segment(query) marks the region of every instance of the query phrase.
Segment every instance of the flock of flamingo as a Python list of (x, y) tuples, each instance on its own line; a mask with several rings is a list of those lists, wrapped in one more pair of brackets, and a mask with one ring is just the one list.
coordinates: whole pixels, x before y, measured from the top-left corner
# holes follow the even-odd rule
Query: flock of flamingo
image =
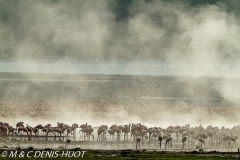
[[(158, 127), (148, 127), (140, 123), (136, 124), (132, 123), (124, 125), (117, 125), (115, 124), (110, 126), (106, 125), (102, 125), (94, 129), (92, 125), (86, 124), (79, 125), (75, 123), (71, 125), (66, 124), (57, 122), (56, 126), (52, 126), (51, 124), (44, 125), (40, 124), (34, 127), (27, 125), (29, 124), (24, 125), (24, 122), (18, 122), (14, 127), (10, 125), (6, 122), (0, 122), (0, 135), (2, 139), (7, 139), (11, 140), (18, 139), (24, 139), (30, 141), (44, 140), (49, 141), (62, 141), (66, 138), (77, 133), (77, 129), (79, 129), (79, 134), (83, 141), (91, 141), (104, 142), (108, 141), (113, 142), (121, 142), (136, 143), (136, 149), (141, 144), (152, 144), (159, 145), (159, 149), (163, 149), (162, 144), (164, 144), (166, 150), (167, 147), (171, 148), (172, 143), (182, 143), (182, 150), (186, 144), (192, 143), (196, 141), (200, 142), (202, 147), (206, 149), (206, 143), (208, 147), (221, 146), (225, 148), (232, 148), (236, 145), (238, 137), (240, 133), (240, 125), (229, 128), (225, 128), (223, 125), (221, 128), (214, 126), (210, 125), (205, 128), (201, 125), (192, 127), (188, 124), (184, 126), (170, 126), (166, 128)], [(95, 134), (98, 138), (93, 139)]]
[[(167, 127), (151, 126), (147, 126), (140, 123), (131, 123), (123, 125), (114, 124), (110, 126), (106, 125), (102, 125), (97, 127), (92, 127), (92, 125), (86, 124), (79, 125), (75, 123), (68, 125), (65, 123), (56, 123), (56, 125), (48, 124), (41, 124), (34, 126), (30, 126), (23, 122), (19, 122), (15, 125), (11, 125), (7, 122), (0, 122), (0, 139), (16, 140), (41, 141), (62, 141), (66, 138), (71, 137), (78, 137), (85, 142), (87, 141), (127, 143), (136, 144), (136, 149), (140, 145), (147, 145), (149, 144), (159, 146), (158, 149), (171, 148), (173, 144), (181, 144), (182, 150), (187, 148), (184, 146), (198, 142), (206, 149), (206, 145), (209, 148), (219, 147), (224, 148), (233, 148), (236, 146), (240, 132), (240, 125), (229, 128), (209, 125), (205, 128), (201, 125), (192, 127), (188, 124), (183, 126), (173, 125)], [(157, 119), (161, 113), (169, 112), (172, 115), (191, 115), (196, 114), (201, 115), (200, 117), (208, 121), (217, 117), (224, 117), (225, 120), (231, 122), (236, 122), (238, 119), (237, 115), (240, 111), (239, 107), (219, 107), (189, 106), (168, 106), (163, 104), (149, 105), (116, 104), (106, 103), (87, 104), (75, 103), (54, 103), (46, 102), (42, 103), (38, 102), (23, 102), (19, 103), (11, 102), (0, 102), (0, 113), (1, 121), (11, 121), (21, 115), (25, 115), (25, 117), (33, 118), (34, 124), (39, 121), (43, 120), (52, 120), (63, 115), (67, 112), (73, 113), (75, 112), (92, 113), (96, 119), (106, 117), (110, 114), (114, 116), (118, 114), (115, 109), (127, 111), (124, 114), (132, 115), (136, 115), (144, 119)]]

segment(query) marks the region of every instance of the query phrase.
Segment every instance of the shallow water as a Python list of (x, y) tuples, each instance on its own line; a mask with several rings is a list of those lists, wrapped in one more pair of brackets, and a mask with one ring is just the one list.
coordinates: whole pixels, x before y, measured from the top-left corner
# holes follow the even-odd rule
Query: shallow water
[(240, 67), (238, 64), (231, 64), (231, 63), (223, 65), (221, 64), (196, 64), (189, 62), (182, 63), (178, 62), (153, 61), (125, 62), (114, 62), (116, 61), (108, 62), (104, 61), (92, 62), (81, 61), (69, 62), (47, 61), (49, 62), (27, 62), (5, 61), (0, 61), (0, 72), (10, 72), (41, 73), (57, 73), (80, 74), (95, 74), (118, 75), (136, 75), (159, 76), (167, 76), (171, 75), (178, 76), (212, 76), (223, 77), (221, 76), (230, 77), (239, 77), (240, 75), (239, 71)]
[[(76, 142), (70, 142), (70, 143), (67, 147), (68, 149), (81, 148), (82, 150), (86, 149), (103, 150), (126, 150), (124, 149), (135, 150), (136, 146), (135, 142), (122, 142), (124, 141), (118, 142), (114, 141), (114, 142), (109, 141), (105, 142), (98, 142), (94, 141), (88, 142), (78, 141), (74, 141)], [(65, 141), (61, 142), (57, 141), (58, 142), (51, 142), (53, 141), (48, 142), (44, 141), (16, 141), (12, 142), (8, 141), (9, 142), (0, 142), (0, 148), (6, 146), (10, 149), (14, 149), (18, 147), (22, 149), (32, 147), (36, 149), (42, 149), (47, 148), (58, 149), (65, 148), (66, 143)], [(174, 142), (165, 149), (165, 144), (163, 140), (161, 150), (158, 143), (157, 142), (156, 146), (154, 141), (150, 143), (150, 144), (146, 142), (143, 144), (138, 145), (138, 149), (155, 150), (179, 151), (186, 151), (199, 150), (201, 145), (198, 141), (187, 144), (187, 142), (184, 146), (184, 150), (182, 147), (182, 143), (178, 142)], [(212, 147), (211, 144), (206, 144), (206, 151), (212, 151), (214, 150), (222, 152), (236, 152), (238, 148), (239, 143), (232, 145), (226, 148), (222, 143), (222, 145), (218, 145), (214, 144)], [(205, 150), (204, 145), (201, 149)]]
[[(208, 105), (209, 102), (214, 104), (217, 100), (217, 105), (219, 105), (221, 94), (224, 93), (226, 88), (228, 92), (234, 93), (235, 86), (240, 84), (237, 82), (228, 82), (211, 79), (212, 77), (240, 77), (240, 65), (236, 64), (208, 64), (202, 65), (189, 62), (169, 62), (168, 61), (136, 61), (135, 62), (113, 61), (108, 62), (104, 61), (81, 61), (67, 62), (49, 61), (29, 62), (7, 61), (0, 61), (0, 73), (25, 73), (20, 76), (0, 76), (0, 89), (6, 92), (0, 93), (0, 100), (7, 101), (48, 101), (51, 94), (51, 101), (55, 101), (60, 99), (66, 101), (72, 101), (91, 102), (95, 103), (99, 101), (104, 102), (119, 103), (123, 102), (130, 103), (136, 103), (136, 99), (140, 103), (159, 103), (159, 101), (165, 103), (183, 101), (189, 104)], [(85, 75), (89, 77), (67, 78), (60, 74)], [(147, 79), (152, 76), (161, 77), (167, 76), (176, 78), (163, 79), (159, 78)], [(108, 87), (103, 91), (94, 89), (98, 85), (100, 90), (102, 86)], [(130, 89), (126, 92), (121, 87), (127, 85)], [(203, 96), (199, 93), (203, 90), (209, 93)], [(36, 91), (37, 86), (43, 86), (44, 89)], [(183, 76), (191, 77), (183, 80), (178, 79)], [(33, 74), (47, 73), (42, 76), (32, 75)], [(181, 86), (189, 86), (182, 92)], [(230, 96), (231, 100), (238, 101), (237, 99)], [(79, 85), (82, 90), (75, 90)], [(60, 88), (65, 91), (56, 92)], [(214, 86), (214, 89), (210, 89), (210, 86)], [(26, 95), (30, 93), (35, 93), (32, 95)], [(203, 79), (209, 76), (210, 79)], [(87, 83), (90, 86), (83, 86)], [(160, 85), (160, 89), (155, 88)], [(10, 92), (11, 87), (14, 91)], [(153, 89), (151, 92), (149, 86)], [(28, 93), (23, 93), (24, 90)], [(196, 89), (193, 89), (194, 85)], [(115, 97), (111, 95), (117, 95)]]

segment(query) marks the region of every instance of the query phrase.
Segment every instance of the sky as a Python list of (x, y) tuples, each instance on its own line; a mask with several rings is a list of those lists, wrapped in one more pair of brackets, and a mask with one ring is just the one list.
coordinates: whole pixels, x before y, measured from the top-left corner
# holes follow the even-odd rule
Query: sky
[(30, 0), (0, 0), (0, 60), (7, 60), (11, 59), (18, 60), (27, 60), (31, 61), (40, 60), (131, 60), (129, 61), (141, 60), (189, 61), (199, 63), (221, 63), (238, 61), (240, 46), (238, 42), (240, 41), (239, 13), (240, 1), (236, 0), (174, 0), (170, 1), (164, 0), (118, 0), (114, 1), (110, 0), (74, 0), (70, 1), (62, 0), (38, 0), (34, 1)]

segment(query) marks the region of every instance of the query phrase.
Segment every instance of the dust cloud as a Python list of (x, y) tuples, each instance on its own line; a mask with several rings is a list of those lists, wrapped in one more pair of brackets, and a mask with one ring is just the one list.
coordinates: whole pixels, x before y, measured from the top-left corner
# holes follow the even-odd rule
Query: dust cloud
[[(238, 101), (239, 85), (238, 79), (239, 77), (238, 66), (239, 58), (240, 24), (238, 11), (230, 8), (240, 4), (236, 1), (227, 2), (222, 1), (212, 4), (194, 4), (189, 1), (131, 1), (125, 9), (127, 14), (120, 19), (116, 10), (119, 6), (119, 1), (101, 0), (95, 1), (91, 0), (83, 1), (76, 0), (70, 1), (36, 1), (24, 0), (14, 1), (0, 0), (0, 34), (1, 38), (0, 49), (0, 59), (3, 61), (20, 61), (34, 62), (28, 67), (33, 68), (39, 67), (37, 62), (56, 63), (62, 64), (74, 61), (100, 61), (107, 62), (111, 61), (122, 62), (140, 62), (163, 61), (170, 64), (181, 63), (188, 65), (187, 71), (194, 73), (198, 73), (198, 81), (206, 84), (205, 87), (214, 87), (217, 96), (213, 98), (223, 97), (225, 101), (232, 103), (237, 106)], [(127, 111), (115, 107), (112, 112), (119, 114), (107, 115), (101, 117), (103, 123), (107, 122), (118, 123), (130, 123), (134, 121), (142, 121), (151, 124), (162, 125), (166, 122), (173, 124), (182, 120), (182, 126), (190, 121), (195, 124), (200, 123), (206, 123), (199, 120), (203, 113), (185, 114), (174, 116), (166, 111), (161, 112), (152, 119), (144, 118), (136, 114), (129, 115)], [(73, 121), (77, 118), (94, 123), (98, 122), (92, 113), (87, 114), (83, 112), (75, 115), (74, 112), (63, 112), (58, 120), (69, 120), (73, 117)], [(215, 73), (221, 71), (224, 78), (221, 82), (216, 84), (208, 79), (200, 79), (203, 77), (211, 77), (211, 73)], [(33, 88), (26, 85), (13, 89), (18, 90), (18, 94), (24, 95), (31, 93)], [(129, 96), (127, 92), (123, 92), (118, 88), (112, 88), (111, 94), (125, 94)], [(223, 119), (219, 117), (211, 121), (212, 124), (225, 124)], [(2, 97), (8, 97), (13, 93), (9, 88), (2, 91), (6, 94)], [(189, 96), (195, 93), (194, 88), (189, 88), (184, 92)], [(24, 75), (23, 79), (35, 78), (39, 77), (31, 75)], [(224, 73), (228, 73), (231, 72), (232, 78), (224, 77)], [(60, 87), (67, 87), (71, 84), (61, 84)], [(161, 89), (159, 95), (166, 95)], [(197, 92), (206, 92), (206, 89), (199, 90)], [(181, 104), (188, 106), (190, 105), (182, 101)], [(174, 94), (174, 86), (170, 91)], [(33, 92), (34, 97), (40, 95)], [(82, 92), (89, 90), (82, 88)], [(136, 92), (140, 94), (145, 90)], [(209, 90), (209, 98), (212, 98)], [(103, 87), (106, 83), (98, 86)], [(63, 89), (58, 92), (65, 92)], [(19, 64), (19, 68), (24, 67)], [(213, 86), (209, 86), (210, 81)], [(181, 82), (180, 78), (176, 81)], [(59, 76), (55, 79), (59, 80)]]
[(68, 59), (73, 60), (77, 59), (94, 60), (133, 60), (158, 59), (170, 61), (184, 61), (196, 63), (200, 65), (216, 63), (222, 63), (228, 61), (235, 61), (238, 57), (239, 47), (238, 43), (240, 39), (239, 28), (239, 14), (228, 10), (232, 9), (226, 3), (234, 3), (237, 1), (225, 2), (218, 2), (214, 4), (198, 5), (193, 5), (184, 1), (132, 1), (126, 8), (127, 16), (117, 21), (116, 19), (119, 13), (115, 10), (120, 5), (118, 1), (113, 2), (104, 0), (96, 1), (73, 1), (69, 2), (63, 1), (14, 1), (10, 2), (1, 0), (1, 35), (2, 39), (1, 48), (1, 59), (8, 59), (23, 60), (25, 59), (33, 61), (40, 60), (63, 60)]

